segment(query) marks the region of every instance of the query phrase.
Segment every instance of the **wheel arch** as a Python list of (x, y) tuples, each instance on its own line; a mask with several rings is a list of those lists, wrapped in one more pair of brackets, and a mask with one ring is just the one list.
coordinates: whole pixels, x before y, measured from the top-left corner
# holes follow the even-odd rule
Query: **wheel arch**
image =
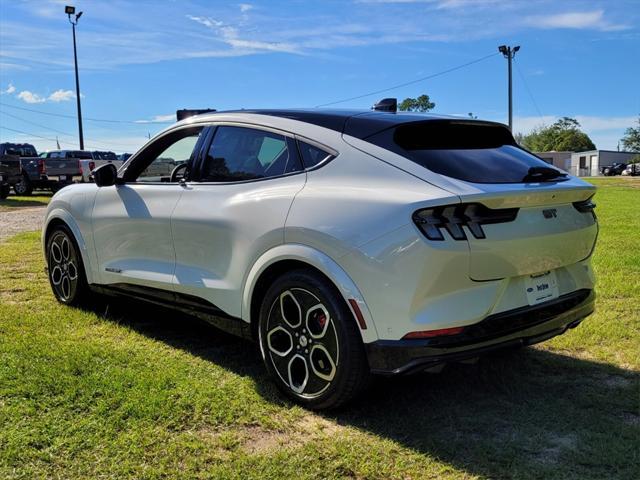
[(242, 299), (242, 319), (250, 324), (252, 333), (257, 338), (258, 315), (261, 301), (272, 280), (285, 272), (302, 268), (312, 270), (328, 279), (340, 293), (345, 303), (351, 312), (354, 322), (358, 322), (356, 313), (349, 300), (355, 300), (366, 325), (366, 329), (359, 328), (363, 342), (368, 343), (378, 340), (378, 335), (369, 310), (360, 292), (354, 282), (348, 275), (335, 261), (325, 254), (309, 246), (294, 244), (286, 244), (274, 248), (265, 253), (255, 262), (244, 283)]

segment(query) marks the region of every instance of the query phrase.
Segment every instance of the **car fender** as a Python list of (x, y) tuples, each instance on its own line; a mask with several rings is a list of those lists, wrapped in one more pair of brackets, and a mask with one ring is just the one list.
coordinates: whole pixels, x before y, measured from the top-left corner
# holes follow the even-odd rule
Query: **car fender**
[(65, 209), (58, 207), (48, 211), (45, 220), (42, 231), (41, 239), (43, 251), (46, 259), (46, 239), (45, 235), (51, 222), (57, 219), (63, 221), (71, 231), (78, 246), (80, 251), (88, 284), (94, 283), (92, 263), (87, 247), (86, 241), (78, 224), (72, 215)]
[(341, 293), (353, 316), (353, 321), (357, 323), (357, 317), (349, 300), (352, 299), (356, 301), (366, 324), (366, 329), (359, 328), (364, 343), (369, 343), (378, 340), (378, 335), (369, 310), (360, 291), (346, 272), (330, 257), (317, 249), (301, 244), (283, 244), (270, 249), (259, 257), (249, 272), (244, 283), (242, 299), (242, 319), (250, 323), (251, 300), (256, 283), (262, 273), (270, 266), (280, 261), (289, 260), (294, 260), (309, 264), (320, 271), (331, 280)]

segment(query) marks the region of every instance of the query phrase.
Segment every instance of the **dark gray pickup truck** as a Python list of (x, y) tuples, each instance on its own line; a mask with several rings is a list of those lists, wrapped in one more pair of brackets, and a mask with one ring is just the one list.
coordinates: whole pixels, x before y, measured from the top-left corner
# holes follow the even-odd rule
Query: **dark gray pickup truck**
[(16, 155), (2, 155), (0, 158), (0, 199), (5, 199), (9, 194), (11, 186), (20, 181), (21, 175), (20, 158)]
[(30, 195), (34, 189), (46, 189), (55, 192), (61, 188), (76, 181), (82, 181), (82, 170), (80, 162), (77, 158), (53, 157), (42, 158), (38, 156), (36, 149), (29, 144), (1, 143), (0, 148), (0, 158), (11, 156), (18, 156), (20, 161), (20, 176), (17, 182), (9, 182), (17, 195)]

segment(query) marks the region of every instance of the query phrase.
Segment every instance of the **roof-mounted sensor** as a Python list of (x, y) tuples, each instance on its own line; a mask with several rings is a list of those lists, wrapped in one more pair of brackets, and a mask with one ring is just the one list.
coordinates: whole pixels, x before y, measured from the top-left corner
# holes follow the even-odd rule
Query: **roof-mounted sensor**
[(397, 98), (385, 98), (373, 105), (372, 109), (376, 111), (386, 112), (390, 112), (397, 113)]

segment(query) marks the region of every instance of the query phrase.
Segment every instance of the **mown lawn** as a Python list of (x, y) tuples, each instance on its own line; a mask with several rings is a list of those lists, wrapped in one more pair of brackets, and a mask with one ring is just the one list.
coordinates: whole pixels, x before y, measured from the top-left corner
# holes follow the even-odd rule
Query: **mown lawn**
[(640, 463), (640, 181), (619, 178), (593, 180), (600, 188), (596, 199), (601, 231), (594, 263), (599, 279), (598, 311), (578, 328), (539, 347), (489, 357), (474, 365), (451, 366), (441, 374), (378, 381), (358, 402), (339, 412), (322, 415), (310, 413), (283, 400), (268, 380), (254, 347), (187, 316), (124, 301), (97, 304), (93, 312), (59, 306), (53, 299), (44, 273), (38, 233), (22, 234), (0, 245), (0, 478), (241, 478), (387, 478), (410, 479), (435, 478), (638, 478)]
[(52, 194), (48, 192), (37, 192), (33, 195), (27, 196), (21, 196), (11, 195), (5, 199), (0, 201), (0, 211), (5, 211), (19, 207), (27, 207), (44, 206), (48, 204), (52, 196)]

